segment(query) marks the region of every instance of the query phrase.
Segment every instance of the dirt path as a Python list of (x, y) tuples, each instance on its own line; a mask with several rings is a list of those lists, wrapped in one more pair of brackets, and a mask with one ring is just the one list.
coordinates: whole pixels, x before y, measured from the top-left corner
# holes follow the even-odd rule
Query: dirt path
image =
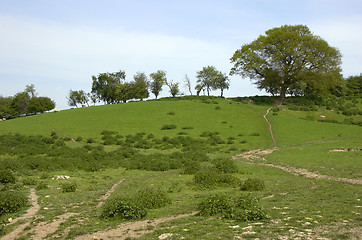
[(26, 227), (30, 225), (30, 219), (36, 216), (36, 214), (40, 208), (39, 204), (38, 203), (38, 196), (37, 196), (34, 188), (30, 188), (29, 200), (32, 206), (30, 207), (24, 215), (15, 219), (11, 221), (8, 225), (12, 225), (21, 220), (27, 220), (29, 221), (25, 223), (18, 226), (11, 232), (1, 237), (0, 240), (5, 240), (14, 239), (18, 237), (21, 232), (23, 232)]
[(268, 110), (267, 108), (267, 111), (263, 116), (265, 120), (268, 124), (269, 125), (269, 129), (272, 139), (274, 143), (274, 146), (277, 147), (277, 143), (274, 137), (273, 131), (272, 130), (272, 126), (268, 119), (267, 120), (267, 116), (272, 108), (271, 106)]
[(267, 149), (265, 150), (261, 149), (253, 150), (246, 152), (245, 153), (233, 156), (234, 161), (235, 160), (239, 160), (244, 159), (244, 163), (261, 165), (266, 166), (277, 168), (290, 173), (297, 176), (300, 175), (304, 176), (308, 178), (319, 179), (324, 179), (355, 184), (362, 184), (362, 180), (356, 179), (342, 178), (325, 175), (313, 172), (311, 172), (306, 169), (287, 166), (278, 165), (278, 164), (267, 163), (264, 157), (266, 155), (270, 154), (274, 151), (278, 149), (276, 148), (273, 149)]
[(49, 223), (47, 222), (41, 222), (39, 223), (33, 228), (29, 231), (22, 235), (28, 234), (28, 233), (32, 234), (31, 239), (34, 240), (40, 240), (44, 239), (47, 235), (51, 234), (58, 230), (59, 226), (71, 217), (74, 216), (79, 215), (79, 213), (73, 213), (69, 212), (56, 217), (53, 221)]
[(175, 216), (164, 218), (160, 218), (152, 220), (147, 220), (132, 222), (127, 222), (120, 225), (115, 229), (113, 229), (106, 231), (102, 231), (92, 234), (82, 235), (74, 239), (78, 240), (101, 239), (118, 239), (135, 238), (140, 237), (146, 234), (155, 231), (146, 229), (152, 227), (153, 228), (162, 223), (174, 220), (191, 216), (195, 215), (198, 212), (192, 212), (194, 213), (183, 214)]
[(125, 180), (123, 179), (122, 178), (119, 182), (115, 183), (109, 191), (108, 191), (102, 196), (98, 199), (100, 201), (96, 207), (96, 208), (100, 208), (104, 203), (110, 196), (115, 190), (118, 186), (120, 184)]

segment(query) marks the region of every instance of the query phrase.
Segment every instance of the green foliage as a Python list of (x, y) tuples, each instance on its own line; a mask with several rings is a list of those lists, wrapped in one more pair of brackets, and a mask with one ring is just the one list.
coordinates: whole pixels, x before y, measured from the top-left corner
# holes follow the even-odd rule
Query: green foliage
[(156, 100), (159, 94), (162, 90), (163, 85), (167, 82), (166, 73), (165, 71), (159, 70), (157, 72), (149, 74), (152, 80), (150, 83), (150, 89), (153, 94), (154, 93)]
[(101, 217), (104, 218), (116, 218), (129, 220), (134, 219), (138, 219), (142, 218), (147, 215), (147, 210), (141, 206), (132, 199), (122, 198), (112, 198), (114, 199), (107, 200), (103, 206), (102, 209)]
[[(301, 94), (305, 94), (327, 92), (338, 85), (340, 78), (341, 55), (338, 49), (329, 46), (327, 42), (318, 36), (313, 35), (307, 26), (299, 25), (285, 25), (280, 27), (267, 30), (265, 34), (260, 36), (250, 44), (243, 45), (242, 48), (236, 51), (231, 59), (234, 66), (231, 71), (231, 75), (237, 74), (254, 80), (259, 89), (264, 89), (273, 95), (278, 94), (283, 98), (285, 98), (286, 93)], [(319, 66), (315, 69), (311, 69), (310, 65)]]
[(154, 209), (159, 208), (171, 203), (171, 199), (167, 196), (167, 193), (163, 190), (159, 188), (155, 187), (151, 185), (151, 186), (146, 187), (138, 191), (135, 196), (134, 199), (139, 205), (140, 206), (147, 209)]
[(198, 204), (198, 210), (200, 215), (205, 216), (209, 216), (220, 215), (225, 218), (231, 218), (233, 210), (233, 205), (234, 205), (231, 198), (225, 195), (218, 194), (214, 194), (209, 196)]
[(62, 191), (63, 193), (74, 192), (77, 190), (77, 184), (75, 182), (71, 182), (69, 183), (68, 182), (60, 184), (62, 185)]
[(162, 126), (161, 129), (162, 130), (168, 130), (175, 129), (178, 127), (176, 125), (172, 124), (166, 124)]
[(28, 200), (26, 196), (22, 193), (18, 191), (8, 190), (4, 190), (6, 191), (0, 191), (0, 215), (6, 214), (9, 213), (14, 213), (18, 211), (21, 207), (25, 206), (28, 202)]
[[(44, 182), (39, 182), (36, 187), (36, 190), (39, 190), (48, 189), (48, 184), (47, 184)], [(63, 188), (63, 192), (65, 192), (64, 189), (64, 185)], [(67, 190), (69, 190), (68, 188)]]
[(221, 194), (214, 194), (207, 197), (202, 201), (198, 205), (199, 214), (203, 216), (220, 216), (223, 218), (236, 220), (241, 221), (253, 221), (265, 219), (269, 217), (263, 209), (259, 207), (258, 203), (258, 199), (250, 195), (241, 195), (237, 197), (233, 197)]
[(0, 171), (0, 183), (5, 183), (3, 184), (11, 183), (15, 183), (16, 179), (15, 175), (9, 170), (7, 169), (3, 170), (5, 169), (1, 170)]
[(175, 115), (175, 112), (171, 111), (172, 112), (168, 112), (167, 115)]
[(218, 158), (214, 160), (212, 162), (216, 168), (220, 171), (224, 173), (234, 173), (238, 172), (238, 169), (235, 163), (235, 162), (230, 159), (226, 158)]
[(194, 184), (195, 184), (200, 187), (205, 188), (212, 188), (223, 185), (236, 186), (240, 184), (240, 180), (236, 177), (230, 174), (224, 173), (219, 170), (220, 169), (213, 168), (207, 167), (209, 168), (204, 168), (195, 173), (193, 180)]
[(264, 190), (265, 188), (265, 186), (264, 181), (261, 180), (257, 178), (248, 178), (241, 186), (241, 190), (248, 191), (257, 191)]

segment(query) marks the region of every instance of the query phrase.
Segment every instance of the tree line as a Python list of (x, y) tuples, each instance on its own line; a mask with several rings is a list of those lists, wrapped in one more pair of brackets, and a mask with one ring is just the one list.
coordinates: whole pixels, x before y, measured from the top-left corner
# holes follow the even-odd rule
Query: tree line
[[(287, 95), (293, 96), (324, 95), (332, 94), (338, 96), (361, 96), (362, 76), (352, 76), (346, 79), (341, 75), (341, 52), (336, 48), (331, 46), (319, 36), (315, 35), (304, 25), (286, 25), (270, 29), (249, 44), (242, 45), (240, 49), (236, 50), (230, 60), (233, 65), (228, 75), (219, 71), (213, 66), (208, 66), (197, 72), (197, 83), (195, 87), (196, 95), (206, 92), (209, 97), (211, 90), (219, 90), (222, 98), (224, 90), (229, 89), (230, 85), (229, 76), (239, 75), (243, 78), (249, 78), (260, 90), (264, 90), (274, 96), (279, 96), (282, 102)], [(107, 104), (123, 102), (133, 99), (141, 100), (149, 97), (149, 90), (157, 98), (165, 84), (173, 97), (180, 94), (179, 83), (168, 81), (165, 71), (160, 70), (150, 74), (149, 79), (145, 73), (137, 73), (134, 77), (134, 81), (125, 82), (125, 72), (121, 71), (113, 73), (102, 73), (93, 77), (92, 92), (87, 94), (82, 91), (70, 91), (68, 98), (70, 107), (78, 104), (88, 104), (89, 99), (94, 103), (101, 101)], [(185, 81), (188, 91), (192, 95), (191, 81), (186, 74)]]
[(6, 97), (0, 96), (0, 117), (3, 118), (9, 119), (27, 115), (32, 115), (45, 112), (51, 110), (55, 108), (55, 102), (48, 97), (38, 97), (33, 84), (27, 85), (25, 90), (16, 94), (13, 96)]
[[(94, 105), (98, 102), (102, 102), (106, 104), (114, 104), (131, 100), (140, 100), (147, 99), (151, 92), (155, 97), (157, 99), (164, 86), (168, 87), (172, 97), (182, 94), (180, 90), (180, 83), (168, 79), (166, 75), (166, 71), (160, 70), (152, 73), (148, 76), (143, 72), (137, 72), (133, 77), (133, 81), (126, 82), (126, 75), (125, 71), (121, 70), (120, 71), (111, 73), (101, 73), (97, 76), (92, 76), (92, 89), (89, 94), (82, 90), (70, 90), (67, 97), (68, 101), (68, 105), (76, 107), (81, 106), (89, 106), (89, 103)], [(208, 66), (197, 72), (197, 84), (195, 88), (198, 96), (202, 90), (209, 95), (211, 90), (215, 90), (220, 89), (222, 98), (225, 89), (229, 89), (229, 79), (227, 75), (219, 71), (213, 66)], [(186, 74), (184, 82), (187, 88), (192, 96), (192, 90), (191, 81)]]

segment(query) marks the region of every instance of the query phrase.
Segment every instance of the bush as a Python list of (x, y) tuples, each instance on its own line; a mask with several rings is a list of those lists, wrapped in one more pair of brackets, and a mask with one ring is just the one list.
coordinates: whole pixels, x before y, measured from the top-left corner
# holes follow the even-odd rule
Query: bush
[(235, 162), (230, 159), (222, 158), (217, 158), (219, 159), (215, 159), (213, 162), (216, 168), (220, 171), (224, 173), (234, 173), (238, 172), (238, 169), (235, 163)]
[(167, 115), (175, 115), (175, 112), (171, 111), (172, 112), (168, 112)]
[(7, 170), (0, 170), (0, 183), (5, 183), (3, 184), (10, 183), (15, 183), (16, 179), (15, 175), (9, 170), (5, 169)]
[(86, 143), (95, 143), (96, 142), (95, 139), (91, 138), (88, 138), (86, 141)]
[(204, 200), (199, 203), (198, 206), (199, 214), (203, 216), (207, 216), (220, 215), (225, 218), (230, 218), (232, 215), (233, 207), (233, 203), (231, 199), (225, 195), (215, 194), (211, 195)]
[(241, 186), (241, 190), (248, 191), (259, 191), (265, 189), (265, 186), (264, 181), (261, 180), (257, 178), (248, 178)]
[(36, 185), (37, 183), (37, 181), (35, 179), (31, 178), (26, 178), (22, 180), (23, 184), (26, 185)]
[(0, 215), (4, 215), (4, 214), (17, 212), (20, 208), (26, 205), (28, 201), (26, 196), (22, 193), (17, 191), (13, 191), (7, 190), (5, 191), (0, 191)]
[(101, 216), (103, 218), (112, 218), (117, 217), (117, 218), (129, 220), (130, 219), (139, 219), (144, 217), (147, 213), (146, 209), (142, 207), (132, 199), (120, 198), (115, 198), (107, 201), (106, 202), (103, 206)]
[(48, 185), (44, 182), (41, 182), (37, 184), (36, 189), (37, 190), (39, 190), (48, 189)]
[(216, 110), (220, 110), (222, 108), (220, 106), (216, 106), (215, 109)]
[(171, 201), (166, 192), (159, 188), (157, 188), (153, 186), (149, 186), (147, 187), (142, 189), (138, 191), (135, 197), (135, 200), (141, 207), (150, 209), (154, 209), (162, 207), (170, 203), (171, 203)]
[(219, 170), (215, 168), (207, 168), (199, 171), (195, 173), (194, 178), (193, 180), (195, 184), (201, 187), (210, 188), (220, 185), (224, 184), (234, 186), (238, 184), (240, 184), (240, 182), (238, 178), (232, 175), (224, 173)]
[(162, 126), (161, 129), (162, 130), (167, 130), (176, 129), (177, 126), (173, 124), (166, 124)]
[(241, 195), (238, 197), (230, 197), (225, 195), (217, 194), (215, 195), (211, 195), (198, 204), (199, 215), (208, 216), (219, 215), (224, 218), (228, 219), (232, 219), (240, 221), (250, 221), (261, 220), (269, 217), (263, 209), (259, 207), (258, 203), (258, 199), (249, 195)]
[(255, 132), (251, 134), (249, 135), (251, 136), (260, 136), (260, 133)]
[(186, 126), (184, 127), (181, 128), (185, 130), (189, 129), (193, 129), (195, 127), (191, 126)]
[(77, 184), (74, 182), (70, 183), (63, 183), (62, 186), (62, 191), (63, 193), (70, 192), (75, 192), (77, 188)]

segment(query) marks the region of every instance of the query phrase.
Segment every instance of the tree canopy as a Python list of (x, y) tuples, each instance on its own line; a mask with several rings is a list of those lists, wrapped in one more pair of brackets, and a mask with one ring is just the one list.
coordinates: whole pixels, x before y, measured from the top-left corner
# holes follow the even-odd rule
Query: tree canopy
[(229, 89), (229, 80), (227, 75), (219, 71), (213, 66), (206, 66), (208, 67), (203, 67), (203, 69), (202, 70), (197, 72), (197, 83), (198, 83), (195, 88), (197, 91), (197, 95), (199, 95), (200, 91), (204, 89), (206, 89), (208, 96), (210, 95), (210, 91), (213, 90), (220, 89), (221, 91), (221, 96), (222, 98), (224, 89)]
[(245, 44), (232, 55), (231, 61), (234, 65), (229, 74), (233, 75), (237, 74), (254, 80), (259, 89), (263, 89), (272, 94), (279, 94), (283, 99), (287, 93), (294, 94), (298, 93), (305, 94), (311, 92), (325, 92), (338, 83), (341, 77), (340, 73), (341, 57), (339, 50), (331, 46), (324, 40), (317, 36), (312, 34), (308, 27), (303, 25), (285, 25), (280, 27), (271, 29), (249, 44)]
[(159, 94), (162, 90), (163, 85), (167, 82), (166, 73), (165, 71), (159, 70), (157, 72), (149, 74), (152, 80), (150, 83), (150, 89), (153, 94), (154, 93), (156, 100)]

